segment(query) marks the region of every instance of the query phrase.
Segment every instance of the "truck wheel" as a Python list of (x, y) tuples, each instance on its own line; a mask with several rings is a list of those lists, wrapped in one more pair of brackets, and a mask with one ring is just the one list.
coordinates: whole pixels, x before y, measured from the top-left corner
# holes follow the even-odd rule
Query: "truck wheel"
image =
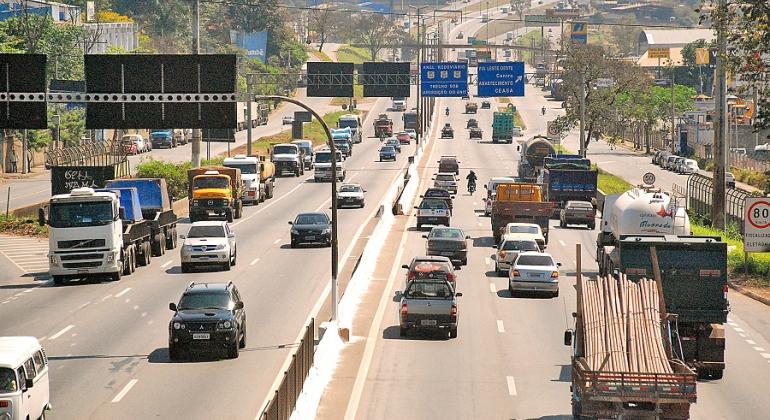
[(130, 249), (124, 252), (124, 254), (122, 262), (122, 274), (127, 276), (131, 274), (131, 255), (130, 257), (131, 252)]
[(300, 175), (300, 170), (298, 167), (294, 172), (295, 177), (299, 177), (301, 174)]
[(160, 234), (156, 234), (153, 238), (152, 243), (152, 256), (158, 257), (159, 256), (163, 255), (163, 248), (161, 240), (161, 236)]
[(451, 328), (449, 331), (449, 338), (457, 338), (458, 333), (457, 332), (457, 328)]
[(120, 281), (121, 277), (121, 272), (119, 269), (117, 272), (110, 274), (110, 280), (113, 281)]
[(226, 218), (227, 222), (232, 223), (233, 221), (233, 210), (230, 210), (226, 212)]
[(61, 276), (52, 276), (54, 285), (58, 286), (64, 284), (66, 281), (65, 277)]

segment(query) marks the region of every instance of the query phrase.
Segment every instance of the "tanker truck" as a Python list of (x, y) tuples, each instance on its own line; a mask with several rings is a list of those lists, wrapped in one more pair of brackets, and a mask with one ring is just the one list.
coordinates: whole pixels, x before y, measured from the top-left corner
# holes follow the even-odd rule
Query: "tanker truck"
[(552, 144), (548, 141), (546, 137), (540, 136), (536, 136), (521, 144), (517, 149), (521, 155), (521, 159), (518, 168), (518, 175), (522, 178), (536, 178), (544, 165), (545, 158), (550, 155), (555, 155), (556, 152)]
[(681, 342), (681, 346), (674, 346), (675, 356), (697, 372), (699, 378), (719, 379), (723, 376), (725, 342), (724, 327), (729, 309), (727, 295), (727, 244), (716, 236), (692, 236), (687, 212), (669, 194), (648, 186), (634, 188), (622, 194), (607, 196), (602, 213), (601, 228), (597, 238), (597, 260), (600, 275), (625, 276), (632, 281), (652, 277), (653, 271), (650, 248), (654, 246), (657, 252), (666, 312), (674, 320), (671, 334), (675, 342)]

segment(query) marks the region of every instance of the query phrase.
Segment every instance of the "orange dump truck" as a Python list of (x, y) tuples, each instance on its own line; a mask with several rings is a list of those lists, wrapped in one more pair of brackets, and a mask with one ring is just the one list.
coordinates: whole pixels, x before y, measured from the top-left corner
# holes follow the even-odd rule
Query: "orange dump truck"
[(543, 185), (534, 183), (504, 183), (497, 186), (495, 201), (492, 203), (491, 221), (494, 239), (496, 244), (500, 242), (504, 228), (509, 223), (532, 223), (540, 225), (547, 244), (549, 219), (553, 212), (554, 203), (543, 201)]

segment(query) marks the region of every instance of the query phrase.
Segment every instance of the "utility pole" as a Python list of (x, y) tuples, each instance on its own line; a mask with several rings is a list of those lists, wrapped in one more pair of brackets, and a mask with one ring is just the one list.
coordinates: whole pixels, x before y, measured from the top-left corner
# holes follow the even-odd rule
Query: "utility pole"
[(725, 168), (727, 155), (725, 145), (727, 124), (726, 117), (727, 108), (726, 103), (726, 71), (725, 67), (726, 43), (726, 22), (724, 21), (726, 13), (726, 0), (719, 0), (718, 11), (720, 18), (716, 20), (717, 42), (717, 50), (715, 76), (716, 93), (715, 98), (715, 113), (714, 158), (715, 164), (713, 174), (712, 207), (712, 226), (717, 229), (724, 229), (726, 224), (725, 215), (725, 199), (726, 189)]
[[(417, 16), (417, 40), (419, 45), (417, 57), (417, 66), (419, 71), (424, 55), (423, 46), (423, 42), (422, 15), (421, 11), (428, 6), (416, 7), (412, 5), (407, 6), (416, 10)], [(422, 100), (421, 93), (421, 86), (419, 82), (417, 84), (417, 104), (418, 127), (416, 137), (417, 144), (419, 144), (423, 134), (422, 134), (425, 126), (423, 116), (421, 111), (424, 111), (425, 105), (421, 104)]]
[(252, 75), (246, 75), (247, 89), (247, 126), (247, 156), (252, 156), (252, 130), (253, 126), (252, 119), (252, 86), (253, 82)]
[[(200, 34), (199, 22), (200, 20), (200, 0), (192, 0), (192, 54), (196, 55), (199, 54)], [(197, 169), (201, 164), (201, 158), (200, 154), (202, 133), (200, 129), (192, 129), (191, 159), (192, 167)], [(197, 104), (199, 116), (200, 116), (201, 110), (201, 105)], [(200, 92), (200, 86), (197, 86), (199, 94)]]
[[(671, 124), (672, 122), (671, 129), (671, 142), (672, 140), (671, 148), (671, 152), (674, 153), (676, 149), (675, 126), (675, 80), (674, 67), (671, 67), (672, 74), (671, 75)], [(681, 151), (682, 154), (686, 151)]]
[(579, 154), (584, 158), (586, 157), (585, 142), (585, 138), (586, 100), (585, 79), (585, 75), (581, 71), (580, 84), (580, 103), (579, 140), (580, 141)]

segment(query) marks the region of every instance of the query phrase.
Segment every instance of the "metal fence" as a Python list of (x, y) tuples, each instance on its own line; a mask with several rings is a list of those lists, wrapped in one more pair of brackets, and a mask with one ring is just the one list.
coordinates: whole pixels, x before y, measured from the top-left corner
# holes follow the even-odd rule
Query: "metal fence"
[(757, 171), (761, 172), (765, 172), (770, 171), (770, 162), (757, 160), (751, 157), (744, 154), (738, 153), (729, 153), (729, 161), (731, 166), (742, 169), (748, 169)]
[(118, 166), (127, 161), (127, 153), (120, 141), (104, 141), (102, 142), (89, 142), (57, 149), (50, 150), (46, 153), (45, 158), (46, 168), (49, 169), (54, 166)]
[(269, 402), (259, 417), (262, 420), (288, 420), (294, 410), (297, 401), (314, 360), (315, 337), (314, 318), (310, 322), (306, 327), (305, 333), (296, 351), (292, 356), (292, 361), (288, 368), (284, 373), (283, 379), (275, 392), (274, 396)]
[[(698, 174), (693, 174), (688, 177), (685, 195), (687, 198), (687, 208), (694, 213), (710, 220), (712, 216), (712, 205), (713, 183), (712, 179)], [(738, 188), (726, 188), (726, 214), (727, 224), (732, 223), (736, 224), (743, 234), (743, 221), (744, 209), (746, 197), (752, 196), (749, 191)], [(675, 188), (675, 193), (682, 193)]]

